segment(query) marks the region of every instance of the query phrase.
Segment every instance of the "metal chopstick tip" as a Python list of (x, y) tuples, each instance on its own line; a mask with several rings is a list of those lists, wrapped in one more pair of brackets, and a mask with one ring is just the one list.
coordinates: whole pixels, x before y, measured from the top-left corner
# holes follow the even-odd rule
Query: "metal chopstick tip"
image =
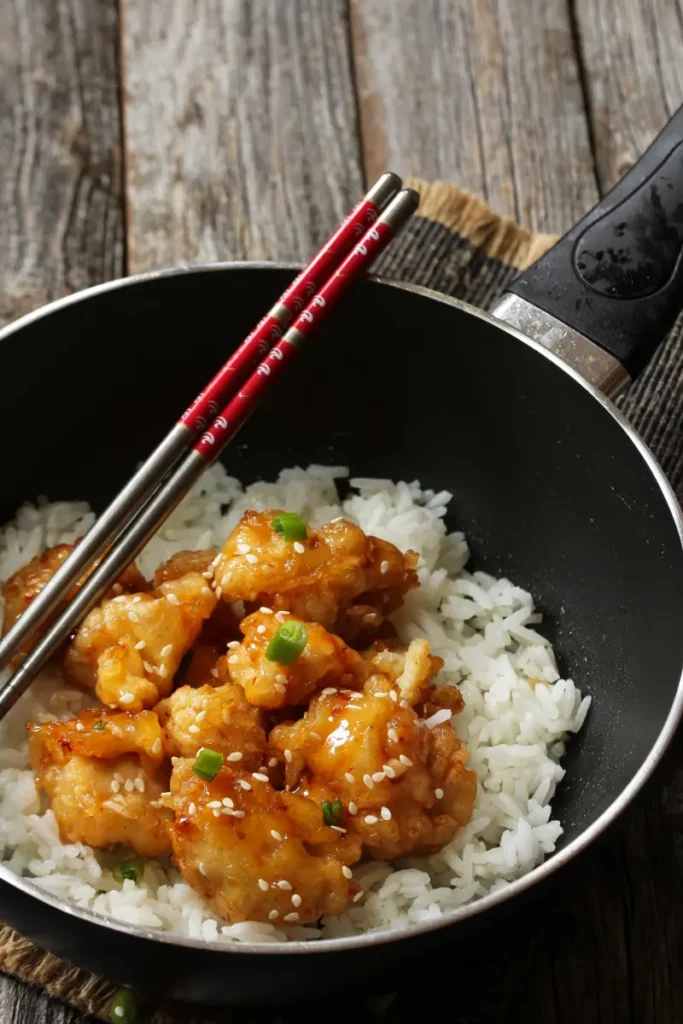
[(394, 230), (399, 230), (419, 207), (420, 195), (415, 189), (408, 188), (400, 191), (382, 212), (378, 220), (386, 224)]
[(380, 209), (399, 191), (403, 183), (401, 177), (392, 172), (384, 172), (366, 194), (365, 200), (373, 202)]

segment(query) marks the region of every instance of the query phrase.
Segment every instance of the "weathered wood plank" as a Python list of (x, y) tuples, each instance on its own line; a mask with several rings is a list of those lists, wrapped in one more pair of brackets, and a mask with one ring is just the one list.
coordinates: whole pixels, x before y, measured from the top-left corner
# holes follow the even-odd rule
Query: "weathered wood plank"
[(118, 46), (116, 0), (63, 0), (59, 3), (36, 0), (5, 0), (0, 6), (0, 175), (0, 322), (11, 320), (56, 297), (122, 273), (123, 216), (121, 194), (120, 127), (118, 99)]
[(585, 111), (571, 25), (566, 0), (533, 0), (520, 6), (518, 0), (401, 0), (390, 4), (380, 0), (351, 0), (353, 35), (366, 169), (370, 178), (387, 165), (399, 173), (456, 180), (462, 186), (485, 196), (493, 207), (516, 218), (535, 231), (564, 231), (597, 197)]
[(597, 169), (601, 187), (604, 192), (631, 166), (683, 100), (683, 4), (676, 0), (576, 0), (576, 23), (585, 71), (585, 84), (595, 145)]
[(149, 3), (144, 0), (123, 0), (125, 64), (130, 267), (134, 270), (175, 263), (241, 258), (306, 258), (363, 192), (362, 171), (348, 37), (348, 14), (344, 0), (290, 0), (286, 4), (275, 0), (176, 0), (171, 4)]

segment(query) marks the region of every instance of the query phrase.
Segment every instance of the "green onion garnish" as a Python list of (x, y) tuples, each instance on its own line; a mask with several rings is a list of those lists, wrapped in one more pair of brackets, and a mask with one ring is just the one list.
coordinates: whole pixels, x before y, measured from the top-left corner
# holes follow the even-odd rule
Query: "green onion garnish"
[(110, 1020), (116, 1024), (135, 1024), (138, 1018), (138, 1004), (136, 996), (132, 989), (128, 988), (120, 988), (113, 997), (109, 1007), (109, 1014)]
[(102, 720), (98, 720), (93, 727), (94, 730), (99, 732), (103, 731), (106, 727), (106, 723)]
[(274, 517), (272, 521), (272, 525), (275, 531), (286, 541), (301, 541), (307, 539), (307, 528), (305, 522), (299, 514), (295, 513), (283, 513)]
[(201, 748), (198, 752), (193, 767), (194, 773), (206, 781), (212, 781), (220, 770), (223, 764), (223, 755), (209, 748)]
[(304, 624), (294, 619), (290, 619), (282, 624), (273, 636), (265, 652), (265, 657), (269, 660), (285, 665), (291, 665), (296, 661), (303, 651), (308, 641), (308, 632)]
[(131, 880), (138, 885), (142, 876), (142, 861), (138, 858), (134, 858), (122, 862), (115, 866), (112, 873), (114, 878), (117, 882), (121, 883), (125, 880)]
[(343, 806), (340, 800), (336, 799), (332, 804), (330, 801), (324, 800), (321, 805), (324, 823), (329, 826), (338, 826), (343, 817)]

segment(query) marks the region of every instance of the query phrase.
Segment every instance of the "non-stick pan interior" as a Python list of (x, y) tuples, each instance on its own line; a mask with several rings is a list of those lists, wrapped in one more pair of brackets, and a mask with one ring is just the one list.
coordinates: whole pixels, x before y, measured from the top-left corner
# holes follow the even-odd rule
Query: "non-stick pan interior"
[[(532, 591), (547, 617), (545, 628), (558, 646), (564, 668), (595, 701), (586, 727), (567, 760), (568, 775), (556, 805), (571, 840), (615, 800), (646, 758), (673, 703), (683, 660), (680, 609), (683, 603), (683, 560), (675, 522), (660, 486), (640, 451), (608, 410), (560, 367), (503, 329), (456, 306), (392, 286), (369, 282), (359, 285), (333, 316), (287, 380), (251, 421), (224, 457), (229, 470), (246, 481), (273, 476), (282, 466), (315, 462), (350, 465), (353, 474), (421, 480), (424, 485), (453, 492), (449, 525), (466, 530), (476, 566), (507, 576)], [(86, 499), (101, 508), (291, 278), (290, 270), (239, 267), (162, 277), (108, 290), (60, 308), (7, 335), (0, 343), (2, 470), (1, 519), (7, 519), (22, 502), (44, 494), (53, 499)]]

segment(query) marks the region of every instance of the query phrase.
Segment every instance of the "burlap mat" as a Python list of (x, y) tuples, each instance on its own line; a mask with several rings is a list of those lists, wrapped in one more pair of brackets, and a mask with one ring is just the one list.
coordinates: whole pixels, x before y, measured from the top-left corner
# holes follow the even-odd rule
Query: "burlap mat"
[[(532, 234), (509, 218), (496, 214), (480, 199), (446, 182), (410, 181), (422, 196), (419, 213), (376, 266), (376, 273), (435, 289), (486, 308), (492, 304), (518, 272), (528, 266), (552, 245), (556, 236)], [(622, 409), (655, 454), (681, 498), (683, 479), (683, 322), (681, 318), (642, 376), (621, 401)], [(106, 980), (85, 972), (41, 950), (9, 928), (0, 929), (0, 970), (41, 987), (50, 995), (61, 998), (79, 1010), (108, 1020), (108, 1005), (114, 990)], [(143, 1018), (151, 1024), (188, 1024), (192, 1021), (276, 1021), (282, 1017), (274, 1009), (266, 1012), (234, 1011), (196, 1016), (196, 1012), (177, 1005), (144, 1008)], [(368, 1015), (392, 1019), (391, 994), (382, 993), (375, 1000), (354, 1009), (356, 1021)], [(322, 1010), (329, 1019), (329, 1008)]]

